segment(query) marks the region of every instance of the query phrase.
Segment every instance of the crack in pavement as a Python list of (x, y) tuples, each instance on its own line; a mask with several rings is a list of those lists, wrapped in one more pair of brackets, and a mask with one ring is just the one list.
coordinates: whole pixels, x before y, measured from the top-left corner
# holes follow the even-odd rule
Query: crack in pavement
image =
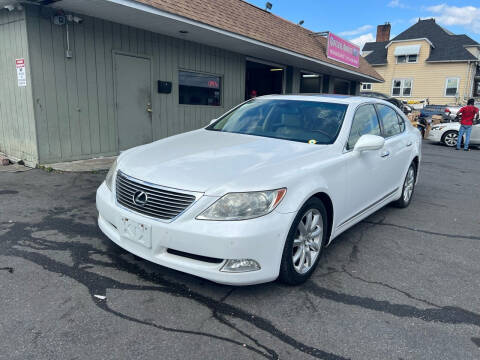
[(476, 346), (480, 348), (480, 338), (472, 337), (471, 340)]
[[(338, 272), (343, 273), (356, 280), (369, 284), (377, 285), (382, 286), (391, 290), (396, 291), (413, 300), (415, 300), (430, 306), (441, 308), (441, 306), (426, 300), (416, 297), (409, 293), (405, 291), (383, 282), (366, 280), (357, 275), (355, 275), (348, 271), (346, 265), (342, 265), (342, 270), (338, 270)], [(377, 223), (365, 221), (362, 223), (373, 225), (366, 228), (361, 228), (360, 233), (358, 240), (354, 242), (349, 257), (348, 264), (350, 264), (358, 261), (358, 257), (359, 251), (358, 245), (363, 239), (366, 233), (370, 228), (374, 228), (376, 224), (382, 223), (382, 225), (387, 217), (382, 217), (382, 219)]]
[[(407, 292), (384, 283), (369, 281), (361, 278), (350, 273), (346, 270), (346, 265), (342, 265), (342, 270), (333, 270), (324, 275), (329, 275), (336, 272), (340, 273), (344, 273), (357, 280), (367, 283), (380, 285), (399, 292), (411, 299), (421, 302), (435, 308), (421, 309), (411, 305), (401, 304), (395, 304), (388, 301), (381, 301), (368, 297), (353, 295), (337, 292), (327, 288), (317, 285), (314, 281), (310, 281), (304, 284), (302, 291), (307, 291), (317, 297), (352, 306), (357, 306), (366, 309), (393, 315), (399, 317), (416, 318), (428, 322), (437, 322), (451, 324), (458, 324), (471, 325), (480, 327), (480, 314), (475, 313), (455, 306), (441, 306), (420, 298), (415, 297)], [(358, 244), (362, 241), (367, 231), (377, 225), (383, 225), (386, 217), (382, 217), (379, 222), (362, 221), (362, 223), (373, 225), (368, 227), (362, 227), (359, 229), (360, 233), (357, 240), (352, 240), (353, 245), (348, 258), (347, 265), (357, 261), (359, 252)]]
[(416, 297), (413, 295), (405, 291), (390, 285), (386, 283), (376, 281), (372, 281), (364, 279), (358, 276), (351, 273), (343, 266), (342, 268), (343, 270), (342, 272), (354, 279), (358, 280), (365, 283), (370, 284), (382, 286), (387, 288), (398, 292), (413, 300), (415, 300), (423, 303), (427, 305), (432, 306), (439, 308), (441, 308), (441, 306), (426, 300)]
[[(260, 343), (260, 341), (234, 326), (226, 317), (241, 320), (273, 336), (283, 343), (290, 346), (299, 351), (320, 359), (333, 360), (341, 360), (346, 358), (302, 343), (277, 328), (267, 319), (253, 315), (238, 307), (224, 303), (226, 296), (220, 301), (191, 290), (185, 285), (172, 281), (157, 273), (149, 273), (138, 265), (128, 261), (121, 256), (128, 253), (108, 240), (107, 245), (107, 251), (103, 251), (90, 244), (80, 242), (48, 240), (37, 236), (33, 238), (32, 233), (40, 231), (50, 231), (55, 230), (69, 238), (81, 236), (103, 239), (96, 225), (79, 223), (57, 215), (65, 215), (65, 209), (58, 209), (47, 214), (42, 221), (34, 226), (19, 222), (13, 224), (9, 223), (7, 229), (0, 237), (0, 242), (4, 245), (0, 250), (1, 255), (19, 257), (41, 266), (48, 271), (68, 277), (85, 286), (88, 290), (93, 303), (104, 311), (129, 321), (154, 327), (164, 331), (203, 336), (230, 343), (247, 349), (269, 359), (278, 359), (278, 355), (275, 351)], [(151, 321), (141, 320), (113, 309), (109, 306), (108, 299), (97, 299), (95, 295), (107, 296), (107, 289), (143, 291), (155, 291), (192, 300), (212, 311), (214, 318), (251, 340), (262, 349), (226, 337), (204, 332), (167, 327)], [(95, 266), (112, 268), (132, 274), (145, 281), (155, 284), (154, 286), (128, 284), (88, 270)], [(47, 251), (65, 251), (69, 253), (73, 262), (71, 266), (56, 260), (40, 252)], [(111, 263), (99, 260), (93, 259), (91, 255), (101, 255), (110, 259)], [(231, 295), (232, 289), (227, 295)]]
[(381, 301), (369, 297), (353, 295), (337, 292), (318, 285), (313, 282), (309, 282), (304, 285), (305, 290), (310, 292), (317, 297), (352, 306), (357, 306), (366, 309), (380, 312), (402, 318), (416, 318), (428, 322), (436, 322), (450, 324), (458, 324), (471, 325), (480, 327), (480, 315), (476, 313), (454, 306), (445, 306), (437, 308), (421, 309), (411, 305), (399, 304), (395, 304), (388, 301)]
[(415, 232), (426, 233), (424, 234), (435, 235), (450, 238), (459, 239), (457, 238), (472, 240), (480, 240), (480, 237), (472, 235), (457, 235), (444, 233), (436, 232), (420, 229), (418, 229), (406, 226), (389, 223), (379, 222), (373, 222), (364, 220), (363, 222), (369, 224), (371, 224), (377, 226), (386, 226), (398, 228)]

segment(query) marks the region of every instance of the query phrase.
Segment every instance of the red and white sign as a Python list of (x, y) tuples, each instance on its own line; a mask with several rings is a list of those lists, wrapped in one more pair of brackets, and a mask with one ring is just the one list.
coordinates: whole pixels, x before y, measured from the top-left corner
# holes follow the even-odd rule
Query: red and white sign
[(359, 67), (360, 57), (360, 48), (357, 46), (337, 36), (332, 33), (329, 33), (328, 36), (327, 57), (329, 58), (343, 63), (357, 68)]
[(17, 75), (18, 87), (24, 87), (27, 85), (26, 80), (25, 64), (25, 60), (23, 58), (21, 59), (16, 59), (16, 65)]

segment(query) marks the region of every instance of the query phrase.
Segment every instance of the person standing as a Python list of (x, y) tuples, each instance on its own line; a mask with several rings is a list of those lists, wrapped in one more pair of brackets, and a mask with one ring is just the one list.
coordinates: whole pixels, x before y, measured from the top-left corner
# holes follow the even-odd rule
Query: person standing
[(461, 115), (461, 124), (458, 136), (456, 150), (460, 150), (462, 138), (465, 133), (464, 150), (466, 151), (470, 151), (469, 146), (470, 137), (472, 129), (474, 118), (478, 116), (479, 112), (478, 108), (474, 106), (474, 99), (469, 99), (466, 106), (463, 107), (459, 110), (458, 115)]

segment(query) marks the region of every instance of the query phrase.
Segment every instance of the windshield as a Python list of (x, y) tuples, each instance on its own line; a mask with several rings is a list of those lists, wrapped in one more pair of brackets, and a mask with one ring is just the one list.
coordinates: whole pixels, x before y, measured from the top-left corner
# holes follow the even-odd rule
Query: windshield
[(340, 130), (348, 105), (313, 101), (262, 99), (252, 99), (226, 115), (216, 122), (208, 127), (207, 130), (228, 132), (275, 138), (315, 144), (332, 144), (336, 139)]

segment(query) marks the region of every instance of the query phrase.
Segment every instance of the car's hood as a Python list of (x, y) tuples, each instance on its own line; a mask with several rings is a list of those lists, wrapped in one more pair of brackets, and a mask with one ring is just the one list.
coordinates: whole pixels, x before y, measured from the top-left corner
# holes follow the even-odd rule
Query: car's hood
[(119, 169), (125, 173), (141, 180), (164, 186), (191, 191), (205, 192), (207, 195), (218, 196), (230, 191), (243, 191), (264, 190), (285, 186), (284, 180), (285, 173), (291, 172), (292, 166), (301, 167), (303, 163), (307, 164), (304, 158), (324, 152), (330, 146), (318, 145), (312, 145), (304, 143), (239, 134), (212, 131), (201, 129), (165, 139), (129, 150), (119, 157)]

